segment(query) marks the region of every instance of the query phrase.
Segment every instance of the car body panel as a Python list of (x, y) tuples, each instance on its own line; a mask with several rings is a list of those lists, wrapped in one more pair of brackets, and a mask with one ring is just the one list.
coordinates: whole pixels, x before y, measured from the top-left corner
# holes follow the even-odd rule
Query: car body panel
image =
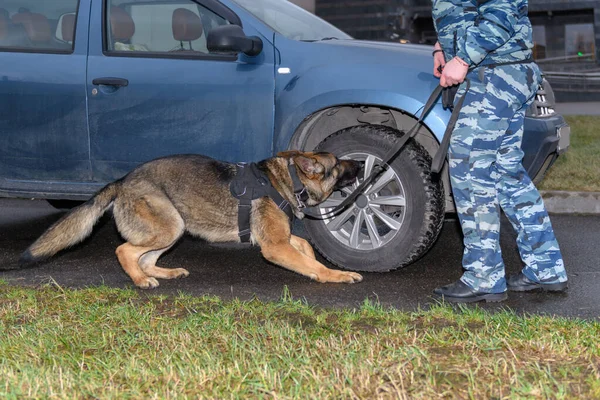
[(560, 114), (556, 114), (545, 118), (525, 118), (524, 131), (524, 136), (522, 144), (522, 148), (524, 152), (523, 165), (532, 179), (538, 183), (558, 156), (558, 146), (560, 139), (558, 135), (549, 134), (549, 132), (557, 132), (562, 127), (568, 125)]
[(34, 186), (36, 181), (52, 182), (57, 181), (87, 181), (91, 179), (85, 83), (87, 48), (87, 19), (89, 15), (90, 4), (81, 0), (76, 24), (85, 27), (76, 31), (73, 51), (67, 50), (63, 52), (15, 51), (5, 48), (0, 51), (0, 189), (16, 190), (30, 183)]
[[(276, 96), (275, 149), (279, 150), (287, 147), (292, 135), (300, 124), (306, 117), (326, 108), (357, 104), (377, 106), (399, 110), (415, 116), (419, 116), (423, 106), (439, 82), (426, 68), (431, 68), (430, 50), (428, 46), (404, 46), (386, 43), (334, 40), (318, 42), (298, 42), (276, 35), (275, 43), (282, 56), (280, 67), (289, 69), (289, 73), (276, 73)], [(424, 122), (441, 142), (450, 113), (446, 111), (438, 104), (427, 116)]]

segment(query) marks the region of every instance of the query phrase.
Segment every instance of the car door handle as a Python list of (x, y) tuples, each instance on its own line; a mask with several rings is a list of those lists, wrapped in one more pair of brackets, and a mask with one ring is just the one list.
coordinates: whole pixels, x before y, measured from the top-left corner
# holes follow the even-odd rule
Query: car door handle
[(127, 79), (111, 77), (103, 77), (101, 78), (97, 78), (93, 79), (92, 84), (95, 85), (103, 85), (110, 86), (123, 87), (128, 86), (128, 82), (129, 83)]

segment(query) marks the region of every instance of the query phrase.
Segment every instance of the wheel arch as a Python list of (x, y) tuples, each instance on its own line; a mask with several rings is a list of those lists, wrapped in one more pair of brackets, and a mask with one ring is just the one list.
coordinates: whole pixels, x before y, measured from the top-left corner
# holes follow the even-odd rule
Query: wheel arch
[[(309, 151), (314, 149), (318, 144), (331, 135), (343, 129), (359, 125), (381, 125), (405, 131), (411, 128), (418, 120), (416, 116), (403, 110), (368, 104), (349, 104), (324, 108), (315, 112), (304, 119), (294, 132), (287, 148)], [(421, 144), (433, 158), (440, 145), (439, 141), (427, 124), (423, 123), (414, 139)], [(455, 210), (450, 188), (448, 169), (448, 163), (446, 162), (441, 174), (441, 178), (445, 189), (446, 212), (451, 212)]]

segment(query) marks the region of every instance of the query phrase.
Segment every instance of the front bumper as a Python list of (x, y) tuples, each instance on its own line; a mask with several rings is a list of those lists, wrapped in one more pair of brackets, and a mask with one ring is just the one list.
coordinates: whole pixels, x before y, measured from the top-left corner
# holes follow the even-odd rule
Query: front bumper
[(523, 160), (523, 165), (534, 182), (538, 183), (557, 158), (567, 150), (570, 144), (570, 128), (562, 116), (558, 114), (546, 117), (527, 117), (525, 118), (522, 148), (525, 154)]

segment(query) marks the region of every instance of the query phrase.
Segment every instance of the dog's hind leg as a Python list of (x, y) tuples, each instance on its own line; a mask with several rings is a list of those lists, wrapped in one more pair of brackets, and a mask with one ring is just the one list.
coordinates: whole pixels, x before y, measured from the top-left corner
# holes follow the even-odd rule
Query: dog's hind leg
[(167, 268), (163, 268), (156, 266), (157, 259), (172, 246), (162, 249), (150, 251), (141, 256), (139, 263), (141, 268), (148, 276), (156, 278), (169, 279), (186, 277), (190, 274), (185, 268), (177, 268), (173, 269)]
[(131, 278), (136, 286), (144, 289), (157, 287), (160, 283), (154, 278), (173, 278), (186, 276), (190, 273), (183, 269), (167, 269), (156, 267), (155, 263), (159, 256), (168, 249), (180, 238), (184, 231), (184, 221), (167, 197), (153, 194), (133, 198), (124, 196), (116, 200), (113, 212), (118, 229), (127, 242), (117, 248), (116, 253), (120, 263), (125, 271)]
[(136, 286), (143, 289), (148, 289), (158, 287), (159, 283), (154, 277), (150, 277), (143, 272), (138, 263), (139, 258), (148, 251), (148, 248), (135, 246), (127, 242), (123, 244), (116, 249), (116, 254), (120, 264), (124, 270), (130, 277)]

